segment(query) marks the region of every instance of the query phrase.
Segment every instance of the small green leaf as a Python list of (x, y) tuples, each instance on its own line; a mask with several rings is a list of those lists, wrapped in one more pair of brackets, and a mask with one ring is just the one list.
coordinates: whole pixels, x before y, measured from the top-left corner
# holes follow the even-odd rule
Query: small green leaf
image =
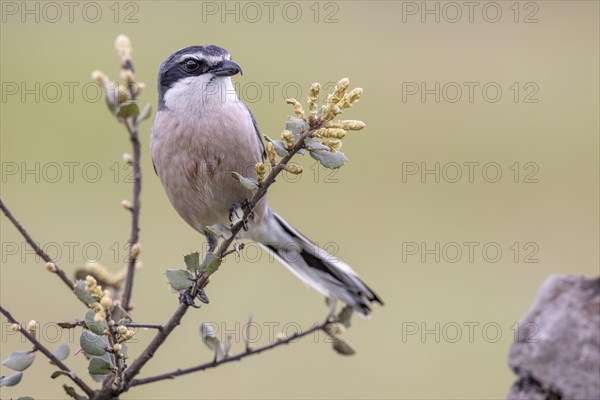
[(94, 317), (96, 313), (94, 310), (90, 309), (86, 313), (84, 319), (87, 327), (93, 332), (99, 335), (103, 334), (105, 329), (108, 329), (108, 323), (104, 320), (100, 322), (95, 322)]
[(138, 122), (140, 122), (150, 117), (152, 110), (151, 104), (149, 103), (145, 105), (141, 111), (137, 119)]
[(316, 150), (321, 150), (330, 151), (330, 148), (319, 141), (311, 138), (306, 138), (304, 142), (306, 146), (309, 151)]
[(231, 231), (222, 225), (220, 224), (212, 224), (214, 225), (207, 226), (206, 229), (207, 229), (214, 234), (214, 236), (218, 237), (222, 237), (225, 239), (229, 239), (232, 235)]
[(109, 346), (107, 338), (103, 336), (100, 336), (90, 331), (83, 331), (80, 338), (80, 345), (83, 350), (88, 354), (94, 356), (101, 356), (105, 354), (106, 350)]
[(93, 375), (105, 375), (110, 372), (112, 368), (112, 364), (104, 358), (94, 356), (96, 357), (92, 357), (89, 363), (88, 368), (89, 373)]
[(129, 103), (124, 103), (120, 106), (116, 115), (120, 118), (126, 118), (138, 116), (140, 113), (139, 107), (137, 102), (127, 102)]
[(202, 263), (202, 267), (205, 267), (206, 272), (209, 276), (213, 274), (213, 273), (217, 271), (222, 262), (222, 259), (217, 257), (212, 253), (207, 253)]
[(221, 361), (225, 357), (225, 353), (223, 347), (220, 342), (216, 335), (214, 328), (210, 323), (201, 323), (200, 331), (203, 343), (211, 350), (213, 351), (215, 355), (216, 361)]
[(86, 282), (83, 280), (77, 280), (75, 284), (74, 291), (77, 297), (83, 302), (87, 304), (90, 304), (96, 302), (95, 300), (90, 293), (86, 290), (87, 286)]
[(258, 188), (258, 182), (256, 179), (243, 177), (243, 176), (236, 172), (232, 172), (231, 174), (233, 178), (237, 180), (241, 183), (243, 187), (249, 190), (253, 190)]
[(33, 362), (35, 358), (35, 353), (31, 351), (17, 351), (12, 353), (9, 357), (2, 362), (3, 365), (7, 367), (16, 371), (23, 371), (29, 367)]
[(51, 374), (51, 378), (54, 379), (55, 379), (60, 376), (71, 376), (71, 374), (69, 372), (61, 370), (57, 370), (59, 371), (56, 371)]
[(332, 152), (323, 150), (314, 150), (310, 151), (310, 155), (315, 159), (321, 163), (325, 167), (331, 169), (335, 169), (339, 168), (344, 165), (345, 162), (348, 161), (343, 152), (339, 151)]
[(23, 373), (19, 371), (14, 373), (14, 374), (7, 377), (4, 376), (0, 377), (0, 387), (9, 386), (14, 386), (18, 384), (21, 380), (23, 375)]
[(126, 326), (130, 321), (126, 319), (122, 318), (124, 319), (120, 319), (117, 323), (117, 326)]
[(284, 157), (288, 155), (288, 151), (286, 148), (286, 144), (281, 140), (274, 140), (276, 141), (272, 141), (276, 154), (280, 157)]
[(303, 133), (309, 130), (309, 126), (307, 122), (303, 119), (298, 118), (290, 116), (285, 128), (287, 130), (291, 131), (294, 136), (295, 141), (297, 142)]
[(337, 336), (333, 338), (333, 349), (338, 353), (342, 355), (354, 355), (356, 352), (349, 343), (348, 343)]
[(64, 343), (57, 345), (57, 347), (53, 353), (56, 358), (60, 360), (64, 360), (69, 356), (70, 352), (70, 350), (68, 344)]
[(67, 394), (72, 398), (76, 400), (88, 400), (87, 396), (79, 395), (74, 388), (69, 386), (65, 384), (63, 384), (63, 387), (66, 393)]
[(190, 287), (192, 282), (190, 281), (191, 277), (190, 273), (186, 270), (180, 269), (167, 269), (165, 272), (168, 280), (171, 287), (174, 291), (180, 291), (185, 290)]
[(198, 252), (194, 252), (184, 256), (184, 261), (188, 270), (193, 273), (197, 271), (200, 267), (200, 263), (199, 254)]
[(340, 312), (337, 317), (338, 322), (340, 322), (344, 327), (349, 328), (351, 325), (351, 318), (353, 314), (354, 309), (350, 306), (346, 305)]
[[(91, 378), (96, 382), (98, 382), (102, 383), (106, 379), (106, 375), (102, 375), (90, 374)], [(87, 400), (87, 398), (85, 399)]]

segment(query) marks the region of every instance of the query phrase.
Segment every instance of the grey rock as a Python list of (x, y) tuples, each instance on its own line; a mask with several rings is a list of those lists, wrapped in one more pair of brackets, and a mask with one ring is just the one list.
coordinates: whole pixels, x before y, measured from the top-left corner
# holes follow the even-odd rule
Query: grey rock
[(600, 400), (600, 278), (591, 279), (575, 276), (550, 276), (541, 288), (531, 309), (520, 324), (515, 343), (511, 347), (509, 357), (509, 365), (518, 377), (508, 393), (508, 400), (557, 400), (561, 399), (592, 400)]

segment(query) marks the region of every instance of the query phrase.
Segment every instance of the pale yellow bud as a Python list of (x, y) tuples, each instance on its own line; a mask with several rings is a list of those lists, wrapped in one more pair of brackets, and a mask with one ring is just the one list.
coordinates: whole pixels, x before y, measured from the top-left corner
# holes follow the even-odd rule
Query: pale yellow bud
[(321, 128), (316, 131), (315, 134), (318, 137), (330, 138), (334, 138), (341, 139), (345, 137), (346, 133), (347, 132), (343, 129), (337, 128)]
[(57, 270), (57, 269), (56, 265), (52, 262), (48, 262), (47, 264), (46, 262), (46, 269), (50, 272), (56, 272)]
[(265, 148), (268, 158), (270, 162), (273, 166), (277, 164), (276, 157), (277, 154), (276, 153), (274, 145), (270, 142), (266, 142), (266, 148)]
[(125, 69), (121, 71), (121, 79), (122, 79), (128, 84), (132, 83), (135, 79), (135, 75), (134, 74), (131, 70), (127, 69)]
[(120, 335), (124, 335), (127, 331), (128, 330), (126, 326), (120, 325), (119, 325), (117, 329), (117, 331)]
[(35, 335), (37, 331), (37, 323), (35, 320), (31, 320), (27, 325), (27, 330), (30, 334)]
[(86, 278), (86, 282), (88, 289), (91, 289), (96, 287), (97, 286), (97, 282), (95, 278), (93, 276), (89, 275), (87, 275)]
[(303, 168), (298, 164), (287, 164), (286, 163), (285, 168), (286, 171), (291, 173), (297, 175), (301, 174), (303, 172)]
[(136, 243), (131, 246), (131, 257), (135, 259), (140, 255), (141, 249), (141, 245), (138, 243)]
[(126, 209), (128, 210), (132, 210), (133, 208), (132, 204), (127, 200), (122, 200), (121, 202), (121, 206)]
[(129, 89), (122, 85), (118, 85), (118, 93), (117, 91), (118, 101), (120, 103), (122, 103), (130, 99), (130, 94)]
[(97, 312), (96, 313), (94, 316), (94, 322), (98, 323), (103, 321), (106, 319), (106, 315), (104, 311), (105, 310), (101, 310)]
[(331, 335), (335, 336), (343, 333), (347, 329), (340, 323), (331, 323), (327, 325), (326, 324), (325, 330)]
[(132, 46), (131, 41), (128, 36), (122, 34), (116, 37), (115, 44), (115, 48), (119, 57), (121, 57), (122, 61), (126, 61), (130, 59), (132, 51)]
[(277, 334), (275, 338), (275, 341), (280, 342), (285, 341), (283, 340), (287, 340), (286, 339), (285, 335), (281, 332), (277, 333)]
[(146, 84), (143, 82), (134, 82), (134, 94), (137, 95), (141, 94), (145, 89), (146, 88)]
[(330, 105), (334, 105), (338, 103), (343, 97), (349, 85), (349, 79), (347, 78), (342, 78), (337, 84), (335, 87), (333, 92), (328, 96), (328, 101), (326, 102)]
[(312, 84), (309, 89), (309, 97), (315, 99), (317, 98), (320, 92), (321, 88), (321, 87), (320, 83), (316, 82)]
[(353, 103), (357, 101), (363, 94), (363, 89), (361, 88), (355, 88), (349, 93), (349, 97), (350, 103)]
[(113, 303), (112, 298), (106, 295), (101, 298), (100, 303), (105, 309), (108, 309), (112, 307)]
[(290, 147), (294, 145), (294, 136), (292, 132), (288, 130), (284, 130), (281, 134), (281, 137), (286, 143)]
[(21, 330), (21, 325), (15, 323), (11, 325), (11, 329), (13, 332), (17, 332)]
[(258, 163), (255, 165), (255, 169), (258, 174), (264, 174), (266, 172), (266, 168), (264, 164), (262, 163)]
[(295, 114), (297, 118), (305, 119), (304, 118), (305, 116), (302, 105), (296, 99), (292, 98), (290, 99), (286, 99), (286, 102), (293, 105), (295, 110)]
[[(311, 113), (316, 111), (318, 98), (320, 92), (321, 86), (319, 83), (314, 83), (309, 87), (308, 99), (309, 111), (310, 109)], [(310, 119), (314, 119), (314, 115), (313, 117), (312, 113), (309, 117)]]
[(103, 72), (99, 70), (96, 70), (92, 72), (92, 79), (93, 79), (100, 85), (104, 87), (109, 84), (108, 83), (108, 78)]
[(119, 352), (121, 350), (122, 346), (121, 344), (117, 343), (115, 345), (114, 343), (113, 349), (115, 352)]
[(135, 270), (138, 271), (142, 269), (143, 265), (143, 264), (140, 260), (136, 260), (135, 265)]
[(266, 170), (266, 168), (264, 164), (262, 163), (257, 163), (255, 166), (255, 170), (257, 174), (257, 181), (262, 184)]
[(326, 127), (329, 128), (339, 128), (347, 130), (361, 130), (365, 127), (365, 123), (361, 121), (357, 120), (343, 120), (339, 121), (334, 121), (329, 123)]
[(339, 150), (342, 146), (342, 141), (338, 139), (326, 139), (322, 141), (323, 144), (331, 148), (332, 149)]
[(133, 164), (134, 158), (133, 160), (133, 156), (129, 153), (126, 152), (122, 154), (122, 158), (125, 163), (130, 165)]

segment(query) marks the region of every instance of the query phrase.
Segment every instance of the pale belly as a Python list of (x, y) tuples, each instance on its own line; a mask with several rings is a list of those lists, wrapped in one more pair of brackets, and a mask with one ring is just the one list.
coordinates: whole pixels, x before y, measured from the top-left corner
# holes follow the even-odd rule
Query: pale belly
[[(244, 199), (251, 199), (255, 192), (246, 189), (230, 175), (235, 171), (247, 177), (256, 177), (255, 164), (262, 161), (259, 146), (253, 128), (242, 119), (229, 115), (227, 120), (220, 121), (207, 129), (205, 124), (199, 124), (188, 118), (179, 120), (167, 115), (168, 110), (159, 112), (153, 127), (151, 147), (153, 161), (156, 167), (159, 178), (172, 205), (184, 220), (195, 229), (202, 233), (206, 226), (217, 224), (229, 226), (230, 209), (235, 202), (241, 203)], [(261, 218), (265, 208), (265, 202), (261, 202), (255, 211), (256, 220)], [(197, 126), (205, 126), (205, 130), (199, 130)], [(188, 126), (181, 121), (190, 120)]]

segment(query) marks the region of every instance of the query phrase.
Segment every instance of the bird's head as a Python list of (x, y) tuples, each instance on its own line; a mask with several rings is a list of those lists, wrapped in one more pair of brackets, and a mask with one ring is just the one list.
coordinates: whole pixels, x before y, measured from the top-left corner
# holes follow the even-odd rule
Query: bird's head
[(207, 46), (191, 46), (180, 50), (170, 56), (160, 65), (158, 77), (159, 101), (159, 109), (176, 107), (179, 102), (204, 101), (210, 101), (215, 99), (224, 100), (223, 94), (235, 95), (230, 76), (243, 73), (241, 67), (232, 60), (227, 50), (215, 45)]

